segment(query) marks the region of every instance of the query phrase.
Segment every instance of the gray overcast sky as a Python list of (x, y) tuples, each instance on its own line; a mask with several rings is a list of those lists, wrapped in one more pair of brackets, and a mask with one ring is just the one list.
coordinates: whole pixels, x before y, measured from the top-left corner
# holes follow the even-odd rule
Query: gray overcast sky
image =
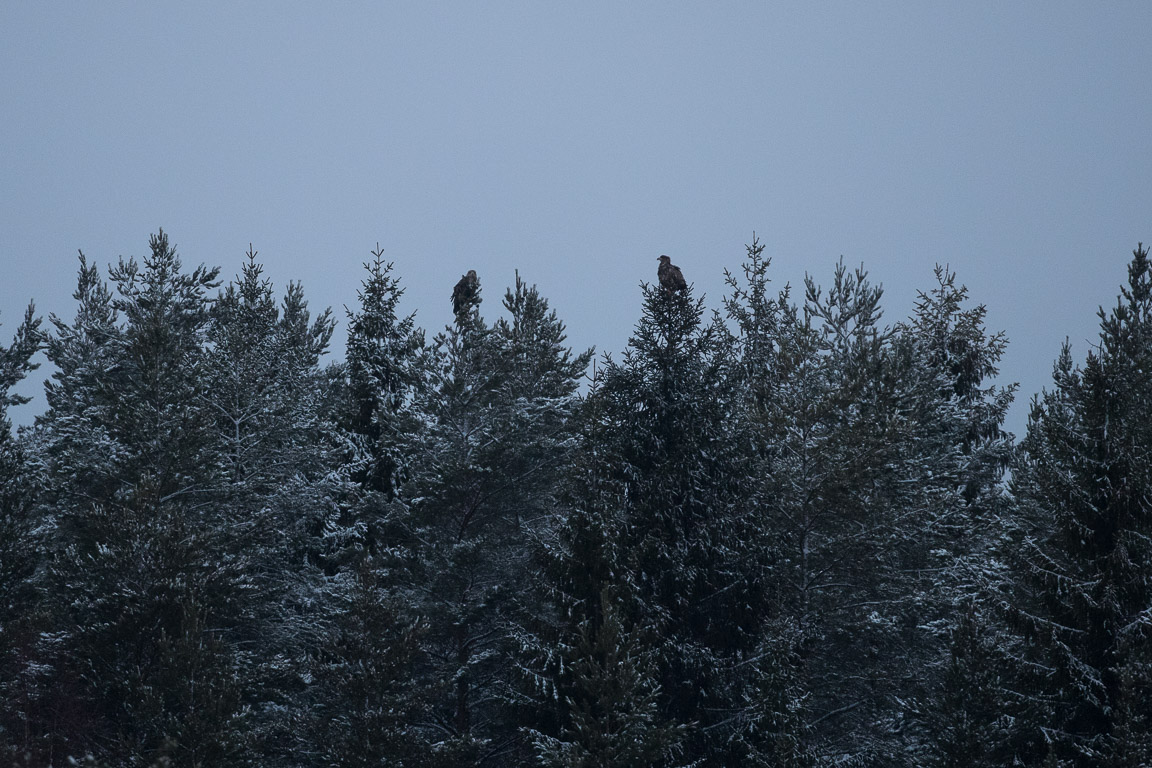
[[(656, 255), (667, 252), (714, 307), (721, 306), (723, 268), (737, 269), (754, 229), (772, 253), (775, 280), (799, 286), (806, 271), (826, 283), (837, 258), (865, 266), (886, 289), (886, 319), (891, 323), (909, 314), (917, 291), (931, 288), (933, 263), (948, 263), (1011, 341), (1001, 376), (1023, 388), (1008, 427), (1022, 433), (1029, 395), (1046, 385), (1061, 341), (1068, 335), (1080, 360), (1096, 335), (1096, 307), (1113, 304), (1136, 241), (1152, 241), (1152, 2), (774, 3), (583, 2), (577, 3), (43, 3), (10, 1), (0, 5), (0, 333), (6, 344), (27, 301), (71, 319), (77, 248), (101, 264), (146, 252), (148, 235), (163, 226), (189, 265), (206, 262), (235, 275), (251, 241), (277, 285), (301, 279), (313, 307), (352, 305), (369, 250), (379, 241), (407, 287), (406, 305), (430, 331), (450, 320), (450, 286), (470, 267), (479, 271), (491, 320), (515, 269), (541, 289), (567, 324), (573, 345), (619, 352), (640, 313), (638, 282), (655, 279)], [(21, 424), (44, 405), (41, 397), (12, 415)]]

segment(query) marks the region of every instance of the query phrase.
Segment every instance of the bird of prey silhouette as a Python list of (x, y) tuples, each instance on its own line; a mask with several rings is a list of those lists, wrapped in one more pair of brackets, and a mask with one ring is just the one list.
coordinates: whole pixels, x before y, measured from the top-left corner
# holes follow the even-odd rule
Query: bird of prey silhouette
[(479, 285), (477, 274), (475, 270), (469, 270), (454, 287), (451, 297), (454, 315), (459, 315), (469, 307), (475, 303), (478, 295)]
[(673, 292), (686, 290), (687, 285), (680, 269), (676, 266), (670, 263), (670, 259), (666, 254), (659, 257), (658, 277), (660, 284), (667, 294), (671, 295)]

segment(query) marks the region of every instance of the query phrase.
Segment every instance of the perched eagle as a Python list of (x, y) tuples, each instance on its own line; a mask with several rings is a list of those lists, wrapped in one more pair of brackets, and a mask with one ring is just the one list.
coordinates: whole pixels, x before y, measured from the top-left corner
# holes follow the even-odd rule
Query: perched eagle
[(669, 295), (676, 291), (681, 291), (686, 290), (687, 285), (680, 269), (676, 266), (670, 263), (670, 258), (666, 254), (659, 257), (658, 277), (660, 284)]
[(454, 287), (451, 297), (454, 315), (458, 315), (476, 302), (479, 286), (476, 270), (469, 270)]

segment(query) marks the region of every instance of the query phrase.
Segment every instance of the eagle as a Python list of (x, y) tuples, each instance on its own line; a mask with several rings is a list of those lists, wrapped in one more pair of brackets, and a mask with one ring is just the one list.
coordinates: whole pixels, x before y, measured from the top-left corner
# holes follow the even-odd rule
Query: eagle
[(466, 275), (463, 275), (452, 291), (452, 302), (454, 315), (458, 315), (477, 302), (479, 287), (479, 281), (475, 270), (469, 270)]
[(659, 257), (658, 277), (660, 284), (667, 294), (671, 295), (673, 292), (686, 290), (687, 285), (680, 269), (676, 266), (670, 263), (670, 258), (666, 254)]

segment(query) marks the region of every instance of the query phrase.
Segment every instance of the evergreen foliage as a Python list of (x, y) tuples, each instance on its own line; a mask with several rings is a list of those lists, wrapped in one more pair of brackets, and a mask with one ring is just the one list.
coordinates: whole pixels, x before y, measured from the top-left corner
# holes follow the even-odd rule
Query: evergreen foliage
[(0, 709), (0, 760), (12, 760), (16, 755), (39, 749), (26, 725), (37, 707), (38, 695), (30, 650), (43, 623), (33, 579), (36, 568), (40, 565), (33, 507), (36, 497), (37, 473), (24, 442), (13, 435), (8, 414), (8, 407), (28, 403), (28, 398), (11, 391), (27, 374), (39, 366), (31, 361), (41, 346), (40, 321), (30, 304), (11, 344), (0, 348), (0, 698), (12, 703)]
[[(606, 357), (588, 402), (585, 471), (593, 475), (561, 539), (556, 606), (566, 625), (554, 665), (565, 670), (559, 679), (559, 734), (536, 740), (552, 756), (606, 765), (615, 748), (605, 739), (627, 733), (651, 765), (797, 764), (786, 746), (793, 736), (772, 727), (788, 721), (789, 690), (760, 690), (768, 681), (782, 683), (770, 627), (769, 532), (751, 515), (747, 440), (738, 422), (733, 339), (718, 318), (704, 324), (703, 301), (694, 299), (691, 291), (669, 292), (644, 286), (644, 314), (620, 364)], [(589, 726), (590, 712), (616, 713), (617, 731), (605, 735)], [(605, 661), (604, 645), (619, 638), (634, 648), (613, 665)], [(782, 702), (785, 710), (765, 712), (765, 702)], [(617, 691), (631, 691), (631, 699), (619, 702)]]
[(49, 410), (39, 425), (45, 430), (46, 500), (54, 529), (53, 559), (44, 579), (57, 601), (63, 631), (53, 639), (52, 672), (57, 689), (74, 699), (84, 721), (55, 728), (60, 746), (75, 754), (92, 749), (116, 765), (157, 756), (171, 738), (196, 759), (222, 760), (239, 750), (243, 711), (236, 679), (247, 671), (247, 658), (234, 639), (219, 631), (220, 623), (239, 625), (237, 596), (246, 588), (239, 563), (209, 500), (218, 477), (210, 451), (209, 413), (204, 401), (204, 345), (216, 272), (200, 267), (186, 274), (163, 232), (150, 239), (151, 253), (142, 262), (123, 260), (109, 272), (117, 293), (111, 294), (82, 260), (77, 296), (82, 306), (72, 327), (54, 319), (60, 333), (48, 342), (49, 359), (59, 368), (49, 392)]
[[(691, 287), (641, 286), (641, 315), (622, 357), (602, 356), (581, 391), (593, 352), (574, 353), (549, 302), (516, 273), (495, 320), (487, 320), (478, 277), (453, 292), (453, 321), (430, 341), (400, 306), (404, 289), (377, 246), (347, 323), (345, 360), (322, 365), (336, 325), (328, 310), (313, 317), (298, 283), (278, 297), (251, 247), (235, 278), (221, 288), (216, 268), (185, 269), (164, 232), (156, 233), (143, 260), (122, 259), (104, 275), (80, 253), (74, 316), (42, 330), (31, 306), (0, 358), (0, 762), (42, 766), (370, 766), (615, 768), (701, 766), (1132, 766), (1152, 764), (1152, 509), (1152, 261), (1137, 247), (1117, 307), (1101, 314), (1101, 340), (1078, 368), (1067, 345), (1055, 364), (1053, 389), (1034, 399), (1027, 436), (1017, 447), (1002, 426), (1015, 388), (995, 383), (1006, 342), (945, 266), (905, 320), (884, 324), (882, 290), (840, 260), (825, 288), (807, 277), (802, 300), (771, 286), (771, 261), (755, 238), (718, 314)], [(44, 414), (14, 435), (8, 409), (26, 401), (13, 391), (43, 348), (53, 368)]]
[(489, 327), (478, 313), (482, 299), (479, 287), (448, 328), (434, 339), (417, 408), (425, 427), (412, 450), (419, 467), (405, 496), (401, 543), (405, 570), (399, 590), (409, 608), (428, 622), (421, 663), (416, 670), (425, 695), (425, 709), (417, 726), (444, 765), (507, 764), (522, 747), (510, 687), (514, 629), (524, 608), (518, 591), (531, 577), (531, 542), (551, 516), (556, 480), (574, 443), (573, 413), (577, 383), (592, 354), (573, 355), (564, 345), (564, 326), (534, 288), (517, 279), (515, 289), (506, 294), (504, 306), (510, 316)]
[(385, 500), (392, 499), (406, 474), (405, 458), (402, 452), (406, 434), (414, 428), (409, 407), (419, 380), (418, 357), (424, 346), (423, 333), (415, 329), (414, 314), (403, 318), (396, 314), (403, 293), (398, 280), (392, 273), (393, 265), (383, 260), (383, 252), (378, 248), (372, 252), (373, 260), (365, 265), (368, 274), (359, 293), (359, 311), (348, 311), (347, 382), (350, 411), (345, 420), (356, 451), (349, 460), (354, 466), (354, 479), (364, 488), (384, 494)]
[(1010, 442), (999, 429), (1013, 392), (986, 385), (1005, 346), (1002, 338), (983, 331), (984, 308), (964, 309), (965, 292), (947, 271), (937, 268), (937, 288), (921, 297), (912, 318), (891, 328), (880, 325), (881, 290), (871, 285), (862, 269), (850, 272), (841, 261), (826, 292), (808, 278), (802, 307), (791, 305), (788, 287), (772, 297), (763, 245), (752, 242), (742, 281), (729, 274), (732, 293), (725, 306), (739, 333), (744, 419), (752, 431), (756, 513), (776, 535), (772, 573), (774, 611), (788, 620), (775, 634), (797, 658), (796, 675), (804, 691), (805, 744), (825, 763), (912, 765), (925, 746), (925, 710), (957, 602), (977, 588), (986, 539)]
[(1147, 696), (1152, 692), (1152, 569), (1152, 376), (1152, 272), (1147, 249), (1138, 246), (1128, 269), (1128, 283), (1111, 313), (1101, 309), (1100, 344), (1089, 353), (1083, 369), (1074, 366), (1067, 344), (1055, 364), (1053, 389), (1034, 399), (1027, 435), (1013, 473), (1013, 488), (1020, 501), (1017, 570), (1010, 613), (1023, 638), (1018, 665), (1023, 702), (1018, 703), (1024, 740), (1019, 752), (1026, 764), (1068, 766), (1132, 766), (1152, 762)]
[(378, 247), (366, 267), (357, 310), (348, 312), (349, 329), (345, 364), (331, 369), (314, 394), (329, 449), (328, 474), (309, 505), (301, 509), (314, 520), (309, 561), (320, 569), (309, 604), (301, 613), (313, 625), (304, 633), (307, 661), (299, 673), (305, 684), (292, 715), (300, 730), (294, 743), (296, 754), (309, 754), (312, 765), (370, 765), (390, 758), (397, 766), (421, 758), (407, 727), (418, 709), (410, 672), (417, 653), (414, 640), (422, 630), (422, 620), (404, 610), (394, 577), (399, 523), (404, 507), (395, 497), (406, 476), (404, 450), (420, 427), (413, 403), (422, 372), (423, 334), (415, 329), (413, 316), (401, 318), (396, 313), (403, 290)]

